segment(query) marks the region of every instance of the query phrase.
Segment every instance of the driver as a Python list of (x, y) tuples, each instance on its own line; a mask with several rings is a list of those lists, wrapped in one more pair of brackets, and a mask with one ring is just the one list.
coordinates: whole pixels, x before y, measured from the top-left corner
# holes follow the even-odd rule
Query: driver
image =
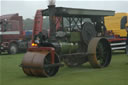
[(42, 32), (39, 32), (39, 34), (35, 36), (35, 43), (39, 44), (44, 42), (46, 39), (45, 34), (44, 36)]
[(40, 43), (40, 39), (38, 35), (35, 40), (35, 43), (39, 44)]

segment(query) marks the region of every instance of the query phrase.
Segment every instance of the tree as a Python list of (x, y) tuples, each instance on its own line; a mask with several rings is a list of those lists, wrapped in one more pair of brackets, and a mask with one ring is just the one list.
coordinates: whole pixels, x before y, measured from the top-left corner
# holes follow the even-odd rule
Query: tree
[(24, 20), (23, 21), (23, 29), (26, 30), (32, 30), (33, 29), (33, 25), (34, 21), (33, 19), (28, 18)]

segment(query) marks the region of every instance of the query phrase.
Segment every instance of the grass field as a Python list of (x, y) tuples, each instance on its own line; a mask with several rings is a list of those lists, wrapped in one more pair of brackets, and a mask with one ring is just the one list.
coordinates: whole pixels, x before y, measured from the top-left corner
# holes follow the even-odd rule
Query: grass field
[(128, 85), (128, 56), (127, 56), (124, 54), (115, 54), (113, 55), (111, 63), (109, 67), (101, 69), (95, 69), (91, 68), (91, 67), (88, 63), (80, 67), (74, 68), (69, 68), (65, 66), (61, 68), (56, 76), (48, 78), (41, 78), (33, 77), (29, 77), (25, 75), (20, 67), (18, 66), (21, 62), (22, 58), (24, 54), (18, 54), (14, 55), (0, 55), (0, 85)]

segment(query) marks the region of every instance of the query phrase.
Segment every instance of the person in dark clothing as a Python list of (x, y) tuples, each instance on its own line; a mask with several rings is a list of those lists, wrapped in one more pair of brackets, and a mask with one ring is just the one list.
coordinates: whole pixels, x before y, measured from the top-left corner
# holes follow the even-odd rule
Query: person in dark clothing
[(128, 56), (128, 26), (124, 27), (126, 28), (127, 35), (126, 40), (126, 53)]
[(37, 44), (42, 43), (45, 41), (46, 41), (46, 36), (41, 32), (38, 33), (40, 34), (35, 35), (35, 39), (34, 39)]

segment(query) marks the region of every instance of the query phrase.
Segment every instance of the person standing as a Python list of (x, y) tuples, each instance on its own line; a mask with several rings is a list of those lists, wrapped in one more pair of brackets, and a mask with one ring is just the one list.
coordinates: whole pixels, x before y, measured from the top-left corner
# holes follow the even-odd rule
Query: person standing
[(126, 42), (126, 53), (128, 56), (128, 24), (126, 24), (125, 28), (127, 33)]

